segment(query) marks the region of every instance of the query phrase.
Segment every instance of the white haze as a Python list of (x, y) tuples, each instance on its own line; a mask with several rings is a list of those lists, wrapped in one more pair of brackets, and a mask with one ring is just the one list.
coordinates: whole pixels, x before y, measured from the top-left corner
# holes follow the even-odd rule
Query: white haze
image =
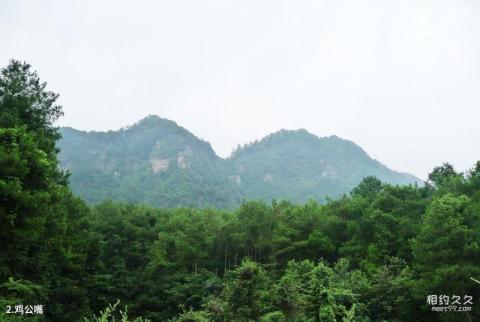
[(0, 65), (5, 66), (10, 58), (25, 60), (35, 68), (53, 91), (60, 93), (65, 113), (59, 124), (86, 130), (116, 129), (133, 123), (151, 113), (173, 120), (209, 142), (221, 156), (227, 156), (236, 145), (248, 142), (280, 129), (304, 128), (319, 136), (335, 134), (358, 143), (372, 156), (393, 169), (410, 172), (423, 179), (434, 166), (451, 161), (460, 171), (471, 167), (480, 157), (480, 0), (380, 1), (225, 1), (26, 1), (2, 0), (0, 4)]

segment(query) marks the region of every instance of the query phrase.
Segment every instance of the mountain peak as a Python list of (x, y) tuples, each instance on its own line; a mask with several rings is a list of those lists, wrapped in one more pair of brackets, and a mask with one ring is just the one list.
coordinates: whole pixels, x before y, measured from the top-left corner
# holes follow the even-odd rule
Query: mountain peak
[(345, 151), (349, 150), (359, 155), (369, 158), (366, 152), (359, 146), (353, 142), (334, 135), (324, 137), (320, 137), (302, 128), (293, 130), (282, 129), (270, 134), (259, 140), (256, 140), (239, 147), (232, 153), (231, 158), (235, 157), (255, 151), (273, 149), (277, 151), (282, 150), (290, 150), (290, 153), (294, 153), (296, 154), (301, 151), (308, 152), (309, 150), (313, 150), (321, 148), (331, 150), (331, 152), (339, 150)]
[(161, 122), (166, 121), (177, 124), (176, 123), (175, 121), (169, 120), (165, 118), (163, 118), (155, 114), (150, 114), (138, 121), (137, 123), (155, 122)]
[[(208, 206), (225, 207), (238, 206), (241, 199), (287, 199), (298, 202), (304, 202), (311, 198), (322, 201), (328, 196), (333, 198), (349, 192), (366, 176), (376, 176), (384, 182), (396, 184), (406, 184), (415, 182), (414, 177), (393, 171), (372, 158), (359, 146), (352, 142), (333, 135), (326, 137), (319, 137), (303, 129), (289, 130), (283, 129), (240, 147), (224, 160), (217, 156), (208, 142), (202, 140), (175, 122), (155, 115), (150, 115), (129, 126), (117, 131), (99, 132), (87, 132), (62, 128), (63, 139), (58, 142), (61, 165), (72, 172), (71, 185), (73, 190), (90, 202), (97, 202), (107, 199), (114, 199), (132, 202), (140, 202), (163, 207), (188, 206)], [(109, 191), (103, 188), (111, 185)]]
[(130, 126), (126, 128), (137, 127), (141, 127), (160, 126), (176, 126), (180, 127), (176, 122), (165, 118), (163, 118), (157, 115), (152, 114), (143, 118), (135, 123), (131, 126)]
[(281, 129), (267, 136), (310, 136), (314, 135), (305, 129), (303, 128), (299, 128), (301, 129)]

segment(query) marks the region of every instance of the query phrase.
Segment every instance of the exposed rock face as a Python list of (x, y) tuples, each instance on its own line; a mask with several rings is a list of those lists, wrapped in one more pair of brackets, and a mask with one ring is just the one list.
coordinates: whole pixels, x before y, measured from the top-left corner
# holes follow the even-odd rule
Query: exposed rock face
[(71, 171), (71, 186), (74, 191), (88, 201), (93, 203), (108, 199), (149, 204), (162, 207), (195, 206), (236, 207), (245, 199), (263, 199), (268, 202), (274, 199), (287, 199), (297, 202), (304, 202), (310, 199), (325, 200), (326, 196), (334, 198), (350, 191), (366, 176), (374, 175), (386, 183), (405, 184), (420, 181), (412, 176), (390, 170), (379, 162), (370, 158), (361, 148), (352, 142), (334, 136), (320, 138), (304, 130), (290, 131), (282, 130), (257, 141), (238, 148), (230, 157), (224, 160), (217, 156), (209, 144), (173, 122), (154, 116), (150, 116), (131, 126), (118, 131), (100, 132), (85, 132), (67, 128), (60, 129), (64, 138), (57, 144), (61, 151), (59, 157), (62, 167)]
[(185, 149), (177, 154), (177, 164), (179, 168), (184, 169), (188, 168), (190, 166), (189, 159), (193, 154), (193, 152), (189, 145)]
[(157, 173), (162, 172), (167, 170), (169, 165), (169, 159), (155, 159), (155, 158), (150, 160), (151, 168), (154, 173)]
[(273, 176), (270, 174), (268, 173), (264, 175), (262, 180), (265, 182), (273, 182)]

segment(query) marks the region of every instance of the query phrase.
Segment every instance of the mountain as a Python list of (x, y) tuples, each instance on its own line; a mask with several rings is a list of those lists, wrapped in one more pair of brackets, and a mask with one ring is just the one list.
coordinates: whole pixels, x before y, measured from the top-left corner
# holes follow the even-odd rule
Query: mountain
[(408, 174), (392, 171), (378, 161), (372, 159), (357, 144), (334, 136), (320, 138), (304, 130), (291, 131), (283, 130), (239, 148), (226, 160), (218, 157), (208, 142), (203, 141), (172, 121), (155, 116), (149, 116), (133, 125), (117, 131), (99, 132), (88, 132), (61, 127), (62, 139), (58, 142), (60, 165), (71, 172), (70, 185), (77, 194), (92, 204), (109, 199), (138, 203), (143, 203), (161, 207), (192, 206), (207, 206), (230, 208), (239, 205), (242, 199), (287, 199), (298, 202), (304, 202), (311, 198), (323, 201), (328, 197), (337, 197), (349, 192), (366, 176), (374, 175), (383, 181), (394, 184), (408, 184), (421, 181)]
[(288, 198), (300, 202), (304, 202), (311, 198), (324, 201), (327, 197), (338, 197), (350, 191), (366, 176), (376, 176), (382, 181), (394, 184), (410, 184), (420, 180), (411, 175), (392, 171), (376, 160), (371, 159), (363, 149), (354, 143), (335, 136), (320, 138), (302, 129), (294, 131), (282, 130), (234, 151), (230, 159), (232, 172), (230, 174), (238, 184), (242, 196), (247, 199), (260, 198), (267, 200)]
[(147, 204), (164, 207), (187, 206), (207, 206), (229, 207), (239, 203), (241, 199), (236, 188), (226, 180), (226, 162), (216, 155), (209, 143), (201, 140), (174, 122), (154, 116), (150, 116), (131, 126), (118, 131), (100, 132), (86, 132), (68, 128), (61, 128), (62, 138), (58, 143), (60, 164), (72, 173), (70, 180), (73, 191), (89, 202), (94, 203), (108, 199)]

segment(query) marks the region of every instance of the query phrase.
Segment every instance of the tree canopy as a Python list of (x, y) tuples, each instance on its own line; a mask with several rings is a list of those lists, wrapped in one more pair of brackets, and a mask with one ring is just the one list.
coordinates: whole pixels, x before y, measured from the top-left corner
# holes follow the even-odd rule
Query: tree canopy
[[(59, 134), (53, 123), (62, 113), (56, 102), (58, 95), (49, 92), (27, 63), (13, 61), (0, 72), (0, 307), (0, 321), (110, 321), (114, 319), (142, 321), (290, 321), (480, 321), (480, 287), (472, 278), (480, 279), (480, 161), (467, 173), (460, 173), (447, 163), (433, 170), (426, 185), (399, 186), (387, 184), (374, 177), (366, 177), (349, 195), (321, 204), (313, 200), (300, 204), (282, 200), (245, 200), (239, 207), (230, 210), (192, 207), (160, 208), (109, 201), (90, 207), (70, 192), (67, 175), (59, 169), (55, 144)], [(474, 299), (462, 312), (437, 312), (432, 309), (432, 296), (452, 299), (456, 296)], [(45, 314), (32, 316), (7, 313), (6, 308), (18, 305), (43, 305)]]

